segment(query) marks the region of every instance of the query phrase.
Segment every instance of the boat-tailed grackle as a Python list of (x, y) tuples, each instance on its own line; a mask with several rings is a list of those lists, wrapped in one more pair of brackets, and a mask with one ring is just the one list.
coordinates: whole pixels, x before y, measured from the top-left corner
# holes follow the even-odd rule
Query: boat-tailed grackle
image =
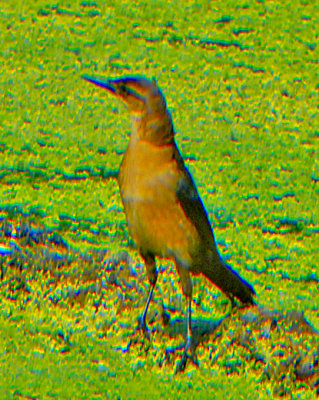
[(156, 83), (143, 77), (128, 77), (104, 80), (83, 76), (87, 81), (106, 89), (124, 102), (131, 113), (132, 127), (128, 146), (121, 164), (118, 177), (121, 196), (130, 234), (136, 244), (145, 263), (147, 275), (150, 283), (150, 288), (144, 311), (140, 320), (140, 326), (147, 336), (146, 315), (157, 279), (155, 256), (167, 257), (173, 259), (180, 277), (183, 292), (187, 299), (187, 335), (179, 371), (184, 369), (188, 358), (195, 359), (191, 333), (191, 313), (192, 291), (191, 274), (202, 274), (218, 287), (233, 301), (234, 296), (247, 306), (254, 304), (253, 296), (255, 292), (252, 286), (222, 260), (217, 249), (212, 229), (206, 212), (192, 177), (185, 165), (174, 138), (174, 129), (171, 116), (167, 108), (165, 98)]

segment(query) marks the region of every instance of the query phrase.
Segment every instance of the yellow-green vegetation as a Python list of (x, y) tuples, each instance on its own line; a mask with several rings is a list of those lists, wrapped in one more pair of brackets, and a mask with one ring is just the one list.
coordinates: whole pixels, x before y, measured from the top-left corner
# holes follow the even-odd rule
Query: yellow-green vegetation
[[(32, 398), (87, 399), (209, 398), (264, 399), (287, 394), (292, 398), (312, 399), (318, 391), (319, 305), (318, 301), (319, 259), (318, 181), (319, 177), (318, 144), (319, 136), (318, 23), (319, 7), (315, 1), (220, 0), (203, 2), (181, 1), (22, 1), (0, 2), (0, 262), (1, 272), (0, 300), (1, 358), (0, 399)], [(138, 74), (157, 79), (172, 113), (179, 146), (194, 177), (210, 217), (221, 253), (256, 289), (259, 306), (255, 311), (238, 311), (229, 316), (230, 306), (224, 295), (198, 277), (194, 279), (194, 319), (200, 338), (198, 348), (199, 368), (189, 365), (184, 374), (173, 375), (178, 356), (166, 357), (165, 349), (182, 342), (180, 320), (184, 316), (185, 304), (174, 268), (168, 260), (159, 260), (160, 277), (149, 315), (152, 339), (149, 344), (133, 332), (146, 297), (148, 285), (141, 261), (129, 238), (116, 181), (117, 172), (130, 128), (129, 117), (124, 107), (104, 91), (80, 79), (82, 73), (106, 78)]]

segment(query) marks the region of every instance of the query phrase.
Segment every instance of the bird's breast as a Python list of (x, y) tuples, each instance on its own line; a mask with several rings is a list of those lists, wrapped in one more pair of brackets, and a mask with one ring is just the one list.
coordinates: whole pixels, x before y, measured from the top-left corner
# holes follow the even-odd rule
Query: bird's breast
[(186, 215), (182, 206), (177, 197), (177, 192), (182, 173), (173, 157), (169, 156), (168, 151), (162, 150), (145, 152), (147, 148), (135, 150), (128, 149), (121, 165), (119, 176), (119, 184), (129, 230), (134, 241), (141, 249), (166, 257), (175, 257), (186, 266), (192, 265), (191, 253), (198, 240), (198, 232)]
[(161, 146), (163, 147), (153, 146), (147, 142), (138, 142), (136, 145), (128, 147), (121, 164), (119, 175), (119, 185), (123, 202), (132, 200), (137, 201), (150, 201), (154, 202), (169, 201), (173, 201), (179, 178), (179, 174), (177, 166), (172, 157), (173, 150), (168, 146)]

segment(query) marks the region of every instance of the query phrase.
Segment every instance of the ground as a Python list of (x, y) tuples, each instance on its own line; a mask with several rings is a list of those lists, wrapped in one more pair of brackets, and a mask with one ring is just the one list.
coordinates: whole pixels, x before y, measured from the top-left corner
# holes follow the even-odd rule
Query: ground
[[(264, 399), (273, 396), (312, 399), (318, 390), (318, 236), (319, 232), (318, 211), (318, 55), (316, 17), (319, 7), (312, 1), (281, 2), (219, 1), (211, 2), (145, 2), (71, 1), (5, 2), (0, 5), (1, 42), (0, 173), (0, 252), (1, 272), (0, 315), (2, 332), (0, 398), (91, 398), (167, 398), (226, 398)], [(104, 91), (81, 80), (83, 74), (107, 78), (137, 74), (156, 79), (165, 96), (174, 121), (177, 142), (197, 185), (208, 213), (222, 256), (255, 287), (258, 305), (251, 309), (231, 309), (226, 297), (200, 277), (194, 278), (194, 321), (199, 340), (197, 348), (199, 367), (189, 365), (183, 374), (174, 375), (179, 353), (168, 360), (165, 349), (179, 344), (182, 340), (185, 304), (173, 264), (167, 259), (158, 260), (160, 277), (150, 309), (151, 343), (134, 333), (147, 293), (148, 286), (141, 258), (129, 237), (116, 180), (119, 165), (128, 140), (130, 121), (125, 108)]]

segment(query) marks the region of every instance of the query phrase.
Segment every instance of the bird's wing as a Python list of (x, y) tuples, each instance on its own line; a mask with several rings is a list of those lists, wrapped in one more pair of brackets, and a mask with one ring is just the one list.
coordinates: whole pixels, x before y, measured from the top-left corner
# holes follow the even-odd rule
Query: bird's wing
[(201, 272), (212, 282), (231, 298), (233, 295), (246, 304), (254, 304), (253, 297), (255, 293), (253, 287), (236, 272), (222, 261), (218, 252), (211, 226), (208, 219), (204, 206), (200, 198), (193, 180), (189, 172), (186, 168), (180, 155), (177, 150), (176, 158), (180, 172), (180, 179), (178, 183), (178, 188), (176, 193), (180, 204), (185, 214), (197, 231), (201, 240), (198, 250), (201, 254), (195, 254), (193, 270)]
[(202, 241), (202, 243), (206, 248), (216, 246), (213, 233), (207, 214), (192, 177), (191, 175), (185, 166), (182, 158), (177, 148), (176, 149), (175, 158), (177, 162), (180, 173), (180, 177), (177, 188), (176, 193), (177, 198), (186, 216), (196, 228)]

